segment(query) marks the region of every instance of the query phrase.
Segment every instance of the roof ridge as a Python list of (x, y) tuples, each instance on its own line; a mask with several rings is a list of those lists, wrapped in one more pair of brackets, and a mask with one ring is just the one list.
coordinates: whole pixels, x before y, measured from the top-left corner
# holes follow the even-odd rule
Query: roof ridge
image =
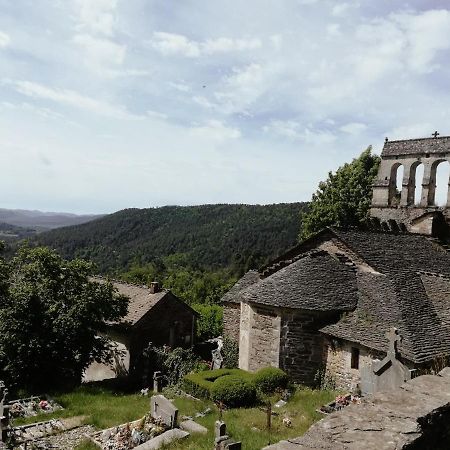
[(450, 137), (450, 136), (440, 136), (438, 137), (432, 137), (416, 138), (404, 139), (394, 140), (390, 140), (386, 141), (384, 145), (386, 145), (390, 143), (407, 142), (416, 141), (421, 141), (430, 140), (435, 141), (445, 139), (449, 139)]
[[(109, 281), (113, 283), (117, 283), (123, 285), (134, 287), (138, 287), (140, 288), (149, 290), (151, 288), (145, 284), (141, 284), (130, 282), (125, 281), (120, 279), (112, 278), (107, 276), (101, 275), (95, 275), (94, 278), (97, 278), (102, 280)], [(170, 290), (165, 288), (164, 289), (161, 285), (161, 288), (159, 292), (167, 292)]]

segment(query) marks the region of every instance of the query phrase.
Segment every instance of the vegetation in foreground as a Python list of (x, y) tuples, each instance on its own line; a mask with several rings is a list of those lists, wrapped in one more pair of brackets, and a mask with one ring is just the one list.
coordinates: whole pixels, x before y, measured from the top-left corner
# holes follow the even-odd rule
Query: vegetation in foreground
[[(333, 400), (336, 394), (332, 391), (313, 390), (299, 387), (284, 408), (273, 408), (276, 415), (272, 416), (271, 430), (267, 430), (267, 413), (263, 407), (243, 408), (230, 409), (223, 411), (223, 419), (231, 436), (235, 439), (243, 441), (243, 447), (247, 450), (258, 450), (268, 444), (302, 435), (316, 421), (324, 417), (315, 410), (320, 406)], [(97, 386), (84, 386), (67, 393), (56, 395), (55, 399), (64, 406), (64, 410), (51, 415), (45, 415), (32, 418), (28, 422), (42, 420), (47, 420), (52, 417), (69, 417), (86, 415), (85, 424), (94, 425), (98, 430), (132, 421), (141, 417), (149, 411), (150, 399), (136, 394), (125, 394)], [(175, 397), (174, 403), (179, 409), (179, 416), (193, 416), (209, 407), (212, 411), (204, 417), (194, 419), (206, 427), (209, 432), (205, 435), (193, 434), (188, 438), (168, 446), (167, 449), (210, 450), (214, 441), (214, 423), (219, 417), (219, 411), (215, 404), (207, 400), (198, 400), (182, 397)], [(92, 450), (97, 448), (87, 441), (76, 448), (79, 450)], [(290, 417), (292, 426), (287, 428), (283, 423), (284, 417)], [(273, 404), (277, 398), (272, 398)], [(16, 421), (17, 424), (25, 422)]]

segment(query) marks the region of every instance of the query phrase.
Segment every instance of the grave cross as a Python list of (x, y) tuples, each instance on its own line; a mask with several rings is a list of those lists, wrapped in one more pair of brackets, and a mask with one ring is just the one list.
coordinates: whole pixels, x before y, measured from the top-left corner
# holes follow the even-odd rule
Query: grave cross
[(433, 134), (432, 132), (432, 136), (435, 138), (437, 138), (440, 134), (440, 132), (439, 134), (436, 130)]
[(389, 341), (389, 347), (388, 354), (390, 354), (394, 357), (396, 356), (397, 352), (397, 345), (400, 340), (401, 342), (401, 336), (400, 336), (397, 328), (393, 327), (392, 327), (389, 332), (386, 333), (386, 336)]

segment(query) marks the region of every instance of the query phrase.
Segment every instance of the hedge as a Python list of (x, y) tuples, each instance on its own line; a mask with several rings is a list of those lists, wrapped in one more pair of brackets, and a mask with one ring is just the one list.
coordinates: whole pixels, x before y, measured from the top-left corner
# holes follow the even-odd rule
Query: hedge
[(286, 389), (288, 382), (288, 375), (282, 370), (278, 368), (272, 367), (267, 367), (260, 370), (254, 374), (253, 379), (255, 385), (258, 390), (263, 393), (266, 394), (272, 393), (278, 389)]
[(225, 376), (231, 375), (251, 380), (252, 374), (240, 369), (215, 369), (217, 370), (212, 370), (189, 374), (183, 378), (183, 388), (185, 392), (195, 397), (207, 399), (211, 399), (211, 391), (214, 381)]
[(216, 379), (213, 384), (211, 390), (211, 399), (215, 402), (221, 402), (229, 407), (252, 406), (256, 401), (256, 389), (254, 384), (249, 377), (243, 377), (240, 375), (226, 375)]

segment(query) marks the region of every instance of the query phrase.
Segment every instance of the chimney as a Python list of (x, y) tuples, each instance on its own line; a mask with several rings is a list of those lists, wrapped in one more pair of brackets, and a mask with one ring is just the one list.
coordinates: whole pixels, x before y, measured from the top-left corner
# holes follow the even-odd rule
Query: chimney
[(160, 291), (160, 287), (158, 282), (154, 281), (150, 283), (150, 293), (153, 294), (158, 293)]

